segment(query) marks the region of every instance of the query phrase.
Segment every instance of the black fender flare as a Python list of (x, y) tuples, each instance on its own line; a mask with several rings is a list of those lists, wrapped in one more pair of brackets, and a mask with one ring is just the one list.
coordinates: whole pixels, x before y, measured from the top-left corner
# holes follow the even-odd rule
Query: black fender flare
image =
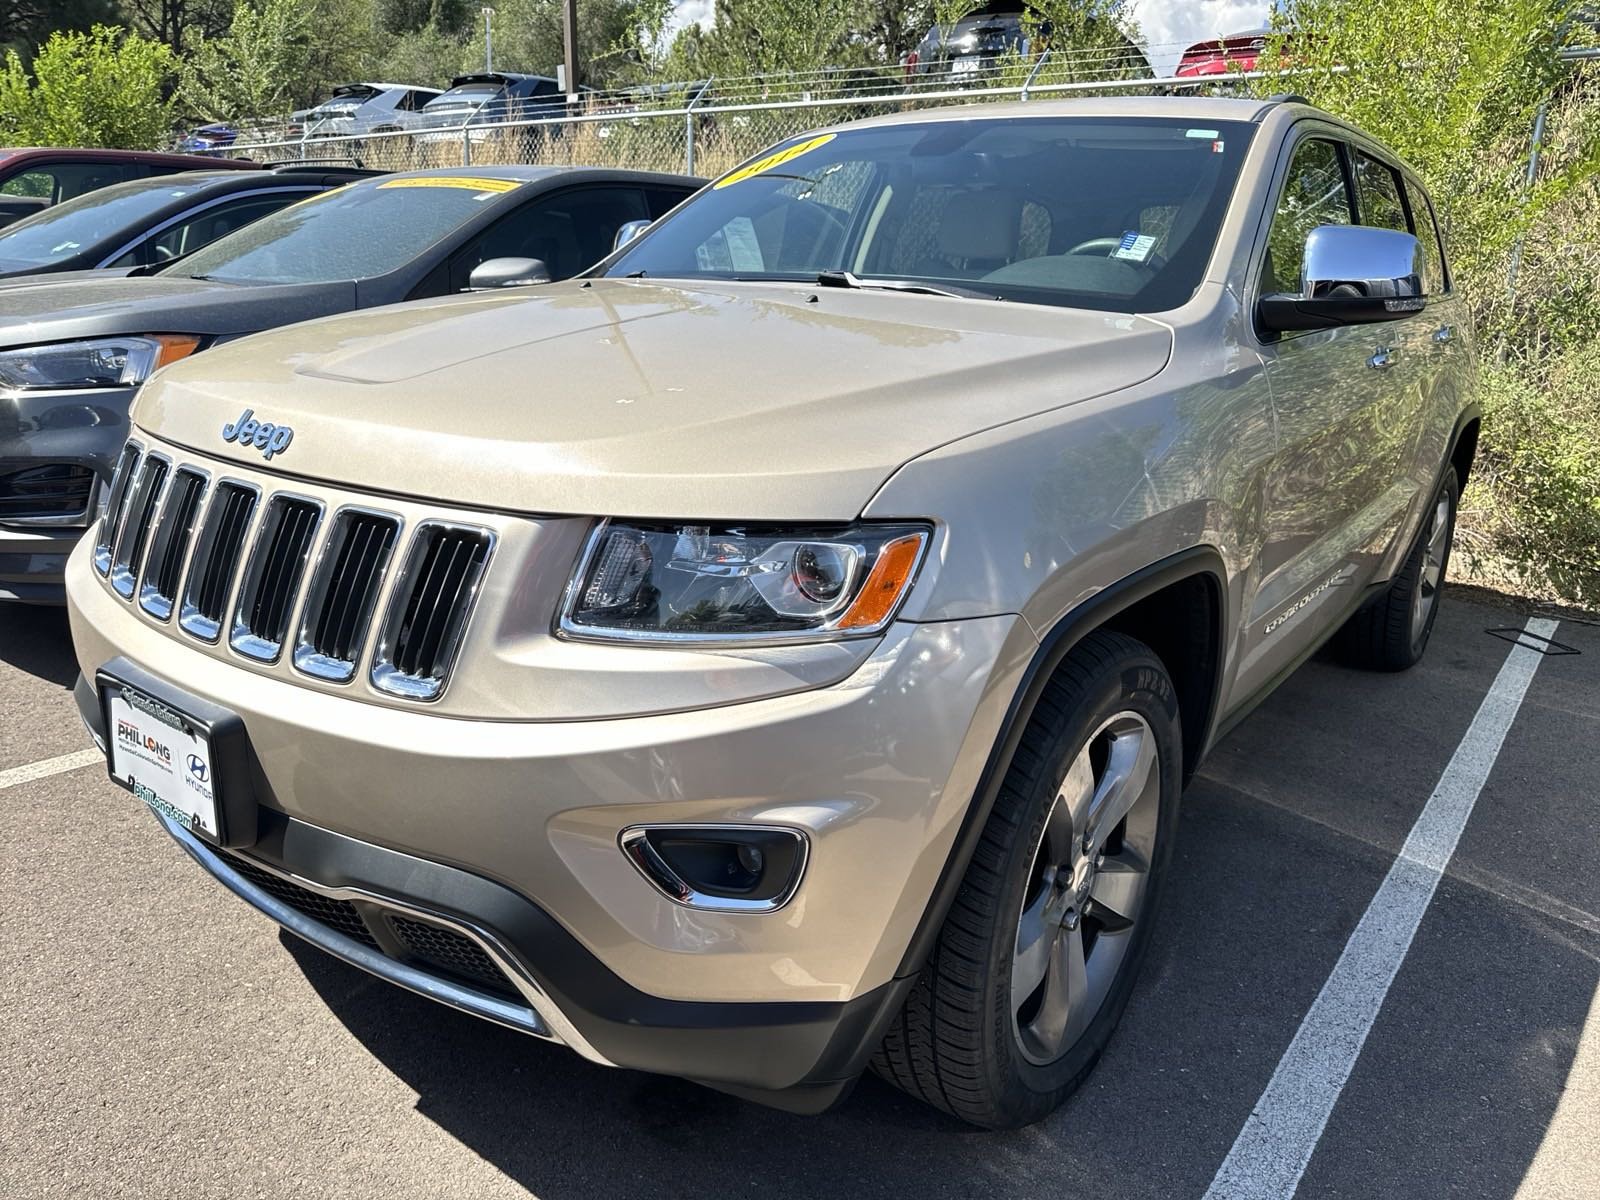
[[(1217, 645), (1222, 655), (1227, 655), (1227, 571), (1219, 550), (1209, 545), (1197, 545), (1151, 564), (1102, 589), (1057, 620), (1044, 635), (1010, 703), (934, 890), (896, 971), (896, 979), (917, 974), (927, 960), (973, 856), (1020, 741), (1044, 688), (1062, 661), (1084, 637), (1136, 603), (1176, 583), (1197, 576), (1211, 576), (1217, 589)], [(1219, 667), (1213, 678), (1205, 739), (1199, 744), (1208, 746), (1218, 715), (1218, 702), (1224, 670)]]

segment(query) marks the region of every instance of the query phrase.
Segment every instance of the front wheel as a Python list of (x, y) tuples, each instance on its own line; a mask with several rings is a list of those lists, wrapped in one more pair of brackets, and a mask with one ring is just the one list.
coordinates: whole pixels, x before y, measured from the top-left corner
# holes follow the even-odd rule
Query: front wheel
[(1030, 721), (929, 961), (874, 1060), (874, 1070), (901, 1089), (972, 1124), (990, 1128), (1016, 1128), (1046, 1117), (1083, 1080), (1105, 1047), (1127, 1001), (1148, 943), (1154, 908), (1170, 854), (1181, 780), (1181, 725), (1173, 686), (1160, 660), (1143, 644), (1120, 634), (1097, 631), (1073, 649), (1048, 684)]

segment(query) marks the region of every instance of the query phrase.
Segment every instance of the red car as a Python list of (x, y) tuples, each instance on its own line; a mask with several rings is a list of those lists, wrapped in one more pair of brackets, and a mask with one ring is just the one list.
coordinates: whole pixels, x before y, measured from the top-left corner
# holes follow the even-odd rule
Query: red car
[(56, 203), (111, 184), (194, 169), (260, 169), (260, 164), (244, 160), (225, 160), (202, 156), (127, 150), (52, 148), (26, 148), (22, 149), (0, 149), (0, 227)]
[(1185, 51), (1175, 71), (1176, 77), (1190, 77), (1222, 75), (1234, 70), (1251, 71), (1255, 69), (1270, 30), (1262, 28), (1194, 44)]

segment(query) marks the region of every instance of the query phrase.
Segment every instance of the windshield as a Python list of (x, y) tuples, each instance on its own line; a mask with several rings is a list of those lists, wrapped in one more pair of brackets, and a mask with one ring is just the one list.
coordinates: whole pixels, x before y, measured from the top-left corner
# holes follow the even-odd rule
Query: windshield
[(392, 178), (349, 185), (277, 211), (209, 245), (161, 273), (247, 283), (309, 283), (360, 280), (396, 270), (478, 215), (501, 195), (522, 185), (516, 179), (441, 174), (437, 176)]
[(0, 230), (0, 269), (13, 271), (29, 267), (46, 267), (113, 240), (118, 244), (103, 246), (108, 253), (120, 247), (121, 239), (139, 230), (145, 220), (172, 202), (194, 194), (220, 176), (208, 175), (195, 179), (169, 176), (110, 185), (60, 203)]
[(605, 275), (662, 278), (814, 281), (823, 272), (847, 272), (862, 279), (909, 281), (982, 292), (1000, 299), (1128, 312), (1155, 312), (1176, 307), (1191, 298), (1203, 274), (1253, 129), (1246, 122), (1200, 122), (1161, 118), (1020, 117), (922, 122), (844, 130), (799, 138), (721, 178), (664, 219), (608, 265)]

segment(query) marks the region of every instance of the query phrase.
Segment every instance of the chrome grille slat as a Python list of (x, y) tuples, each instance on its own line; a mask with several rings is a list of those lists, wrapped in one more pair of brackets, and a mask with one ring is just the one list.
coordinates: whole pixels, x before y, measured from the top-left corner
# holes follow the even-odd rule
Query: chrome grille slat
[(110, 570), (112, 547), (120, 534), (129, 491), (142, 457), (142, 448), (136, 443), (129, 441), (123, 448), (115, 472), (105, 511), (101, 518), (93, 559), (97, 571), (104, 577)]
[(308, 595), (294, 658), (296, 668), (323, 679), (344, 683), (353, 678), (401, 523), (394, 515), (358, 508), (344, 508), (336, 514)]
[(280, 493), (269, 499), (236, 602), (230, 645), (242, 654), (266, 662), (275, 662), (281, 653), (311, 546), (322, 512), (321, 504), (308, 498)]
[(188, 633), (209, 642), (217, 641), (235, 575), (244, 552), (244, 539), (259, 499), (257, 489), (232, 480), (219, 483), (214, 490), (205, 523), (197, 537), (188, 572), (179, 624)]
[(126, 600), (133, 597), (141, 570), (152, 524), (163, 498), (171, 463), (162, 456), (151, 454), (146, 457), (127, 505), (127, 514), (113, 551), (110, 569), (110, 579), (113, 589)]
[(94, 565), (116, 593), (134, 602), (134, 612), (155, 623), (174, 622), (184, 635), (211, 644), (213, 655), (241, 655), (263, 671), (309, 675), (323, 684), (349, 685), (364, 674), (369, 700), (378, 693), (407, 702), (439, 699), (460, 648), (496, 543), (495, 527), (431, 517), (409, 502), (395, 501), (397, 512), (367, 507), (353, 496), (337, 505), (254, 478), (252, 471), (213, 476), (210, 464), (185, 462), (164, 447), (129, 440), (108, 489), (95, 538)]
[(168, 488), (168, 496), (152, 541), (139, 594), (141, 607), (158, 620), (165, 621), (171, 617), (181, 580), (183, 567), (203, 500), (208, 480), (205, 474), (193, 468), (185, 467), (176, 471)]
[(494, 534), (478, 527), (426, 521), (414, 533), (402, 576), (392, 596), (371, 673), (372, 683), (381, 690), (419, 700), (435, 700), (442, 692), (493, 547)]

